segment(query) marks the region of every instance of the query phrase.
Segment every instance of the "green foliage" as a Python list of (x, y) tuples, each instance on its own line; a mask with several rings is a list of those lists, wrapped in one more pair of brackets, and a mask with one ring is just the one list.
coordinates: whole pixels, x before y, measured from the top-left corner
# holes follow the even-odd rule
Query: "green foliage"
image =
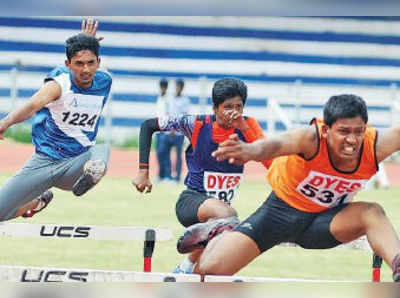
[[(118, 147), (123, 148), (129, 149), (134, 148), (138, 149), (139, 147), (139, 137), (138, 135), (134, 135), (134, 136), (126, 138), (120, 143), (115, 143), (114, 145)], [(156, 148), (155, 147), (155, 135), (154, 133), (152, 140), (152, 149)]]
[(135, 136), (129, 137), (124, 139), (122, 143), (116, 144), (118, 147), (125, 148), (139, 148), (139, 137), (137, 135), (133, 135)]
[(4, 136), (7, 138), (10, 138), (20, 143), (31, 143), (32, 141), (32, 132), (31, 127), (26, 126), (22, 125), (17, 125), (9, 128), (6, 132)]

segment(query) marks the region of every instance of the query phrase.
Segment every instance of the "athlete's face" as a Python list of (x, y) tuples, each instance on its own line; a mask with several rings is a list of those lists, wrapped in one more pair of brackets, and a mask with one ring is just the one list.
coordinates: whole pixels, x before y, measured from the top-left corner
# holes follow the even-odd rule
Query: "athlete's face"
[(214, 104), (213, 108), (216, 118), (217, 123), (222, 127), (226, 129), (229, 129), (233, 127), (232, 122), (234, 121), (234, 117), (231, 116), (234, 115), (240, 115), (240, 117), (243, 113), (243, 108), (244, 108), (242, 100), (240, 96), (236, 96), (234, 97), (226, 100), (217, 107)]
[(68, 60), (65, 61), (66, 66), (72, 71), (73, 78), (75, 83), (79, 86), (86, 89), (91, 87), (94, 76), (99, 66), (100, 62), (100, 58), (96, 57), (94, 53), (88, 50), (81, 50), (72, 57), (70, 61)]
[(323, 126), (323, 131), (327, 139), (328, 145), (330, 152), (331, 156), (337, 161), (344, 161), (346, 162), (358, 160), (360, 152), (360, 149), (364, 140), (365, 135), (366, 125), (361, 117), (356, 117), (352, 118), (345, 118), (337, 120), (330, 128), (326, 125)]

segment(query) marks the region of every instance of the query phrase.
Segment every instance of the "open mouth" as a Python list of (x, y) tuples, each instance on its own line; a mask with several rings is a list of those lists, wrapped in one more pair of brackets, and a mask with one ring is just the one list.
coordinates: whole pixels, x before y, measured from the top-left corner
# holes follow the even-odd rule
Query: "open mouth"
[(352, 146), (345, 146), (342, 150), (342, 152), (344, 155), (351, 156), (355, 154), (356, 152), (356, 148)]

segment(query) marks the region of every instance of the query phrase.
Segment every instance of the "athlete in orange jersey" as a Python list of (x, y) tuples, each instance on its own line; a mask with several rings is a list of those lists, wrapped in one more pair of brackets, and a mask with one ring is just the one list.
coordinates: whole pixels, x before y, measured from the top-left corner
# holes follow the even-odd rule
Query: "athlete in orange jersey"
[[(400, 281), (400, 240), (381, 206), (376, 203), (360, 202), (352, 202), (353, 197), (378, 170), (378, 164), (393, 153), (400, 150), (400, 127), (395, 127), (378, 133), (375, 129), (367, 125), (368, 117), (366, 104), (360, 97), (353, 95), (339, 95), (331, 97), (324, 107), (324, 122), (313, 120), (310, 126), (293, 130), (277, 136), (247, 144), (241, 141), (234, 135), (220, 145), (213, 155), (219, 161), (226, 160), (234, 164), (243, 164), (250, 160), (274, 159), (267, 176), (273, 190), (269, 197), (257, 211), (237, 226), (233, 232), (225, 233), (209, 242), (210, 237), (204, 236), (203, 243), (208, 244), (194, 271), (201, 274), (233, 275), (265, 251), (282, 242), (293, 242), (305, 248), (314, 249), (331, 248), (366, 235), (370, 245), (376, 254), (382, 257), (393, 268), (393, 280)], [(205, 223), (201, 228), (197, 227), (195, 232), (213, 236), (215, 227)], [(190, 233), (186, 233), (186, 238), (190, 238)]]

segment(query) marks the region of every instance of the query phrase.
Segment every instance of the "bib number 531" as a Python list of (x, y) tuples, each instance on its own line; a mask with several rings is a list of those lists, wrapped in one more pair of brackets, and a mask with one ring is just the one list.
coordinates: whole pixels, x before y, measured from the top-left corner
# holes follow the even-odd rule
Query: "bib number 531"
[(319, 193), (319, 189), (309, 184), (305, 184), (300, 190), (301, 193), (306, 196), (310, 198), (315, 198), (322, 203), (327, 204), (329, 204), (335, 201), (338, 201), (338, 204), (342, 204), (345, 200), (347, 198), (348, 194), (346, 193), (337, 198), (335, 198), (335, 193), (329, 190), (324, 190), (320, 192)]

